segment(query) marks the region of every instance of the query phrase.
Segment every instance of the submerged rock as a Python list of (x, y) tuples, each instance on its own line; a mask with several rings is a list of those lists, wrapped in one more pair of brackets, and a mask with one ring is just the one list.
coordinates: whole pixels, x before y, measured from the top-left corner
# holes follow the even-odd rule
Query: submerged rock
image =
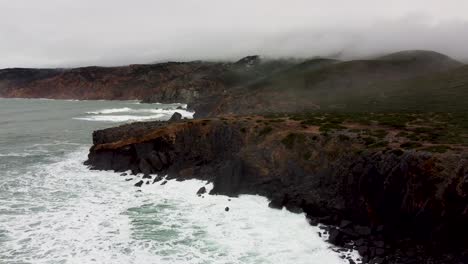
[(179, 121), (182, 120), (182, 115), (180, 113), (176, 112), (171, 116), (171, 119), (170, 117), (169, 122)]
[(153, 183), (153, 184), (158, 182), (164, 179), (163, 178), (163, 177), (159, 175), (158, 175), (154, 178)]
[(201, 195), (206, 193), (206, 188), (205, 187), (201, 187), (197, 192), (196, 194), (199, 196), (201, 196)]
[(136, 187), (141, 187), (143, 185), (144, 181), (142, 180), (139, 181), (133, 185)]

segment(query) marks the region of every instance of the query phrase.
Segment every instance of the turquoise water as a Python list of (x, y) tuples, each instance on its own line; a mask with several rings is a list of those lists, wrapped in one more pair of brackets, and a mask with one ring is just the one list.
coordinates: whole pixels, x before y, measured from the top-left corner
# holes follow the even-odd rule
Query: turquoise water
[[(266, 199), (258, 196), (243, 196), (229, 200), (223, 196), (212, 196), (198, 197), (194, 193), (206, 183), (199, 181), (169, 182), (165, 185), (154, 184), (144, 185), (141, 189), (132, 186), (141, 176), (120, 176), (116, 173), (103, 171), (91, 171), (83, 164), (91, 144), (91, 135), (93, 130), (139, 120), (167, 120), (176, 110), (189, 119), (193, 113), (175, 108), (184, 105), (140, 104), (134, 101), (72, 101), (58, 100), (0, 99), (0, 263), (340, 263), (344, 263), (317, 234), (318, 229), (309, 225), (303, 215), (268, 208)], [(231, 207), (229, 212), (223, 211), (226, 206)]]

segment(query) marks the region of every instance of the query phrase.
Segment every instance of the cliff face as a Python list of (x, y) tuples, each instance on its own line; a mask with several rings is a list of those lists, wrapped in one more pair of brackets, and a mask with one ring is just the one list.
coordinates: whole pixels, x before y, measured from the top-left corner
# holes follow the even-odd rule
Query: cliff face
[[(258, 116), (246, 116), (187, 121), (142, 123), (97, 131), (93, 135), (94, 145), (91, 149), (87, 163), (94, 169), (123, 171), (130, 170), (134, 173), (166, 175), (170, 178), (185, 179), (196, 178), (214, 182), (213, 194), (237, 195), (242, 194), (259, 194), (270, 198), (272, 207), (286, 207), (293, 211), (304, 210), (311, 220), (341, 226), (341, 228), (330, 230), (330, 241), (339, 245), (358, 249), (367, 260), (385, 257), (388, 264), (407, 254), (406, 250), (423, 250), (418, 245), (424, 245), (424, 249), (455, 250), (468, 246), (468, 231), (464, 224), (468, 221), (468, 152), (464, 145), (452, 145), (442, 153), (420, 149), (400, 149), (404, 145), (399, 137), (400, 129), (381, 127), (374, 131), (380, 131), (384, 128), (390, 132), (384, 137), (388, 144), (369, 144), (369, 139), (356, 132), (356, 127), (364, 128), (360, 124), (344, 123), (340, 130), (326, 130), (327, 125), (317, 126), (289, 118), (266, 118)], [(452, 263), (453, 258), (434, 263)]]
[[(103, 99), (114, 100), (137, 99), (144, 102), (177, 103), (187, 103), (189, 108), (196, 111), (196, 117), (216, 116), (222, 114), (245, 114), (326, 110), (342, 110), (346, 111), (367, 110), (386, 110), (395, 111), (406, 107), (416, 111), (423, 111), (434, 107), (442, 110), (449, 105), (454, 105), (457, 109), (467, 110), (465, 102), (468, 97), (467, 68), (460, 63), (439, 53), (424, 51), (411, 51), (392, 54), (371, 60), (357, 60), (344, 62), (328, 59), (292, 60), (275, 60), (261, 59), (257, 56), (249, 56), (234, 63), (194, 62), (177, 63), (173, 62), (143, 65), (133, 65), (121, 67), (90, 67), (71, 69), (10, 69), (0, 70), (0, 97), (46, 98), (65, 99)], [(437, 101), (426, 99), (432, 97), (441, 98)], [(427, 95), (421, 99), (421, 94)]]
[(224, 68), (222, 64), (210, 63), (192, 62), (190, 63), (166, 63), (150, 65), (134, 65), (123, 67), (106, 68), (102, 67), (90, 67), (71, 69), (44, 70), (38, 69), (9, 69), (0, 71), (0, 96), (5, 97), (40, 98), (67, 99), (97, 99), (120, 100), (153, 98), (161, 102), (192, 102), (202, 95), (211, 93), (213, 90), (222, 89), (223, 85), (216, 77)]

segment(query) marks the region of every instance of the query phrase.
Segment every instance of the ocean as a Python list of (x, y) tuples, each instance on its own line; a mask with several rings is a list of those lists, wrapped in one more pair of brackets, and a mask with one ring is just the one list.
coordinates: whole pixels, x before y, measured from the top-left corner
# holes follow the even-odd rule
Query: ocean
[(91, 134), (95, 130), (134, 121), (167, 120), (176, 111), (190, 119), (194, 113), (179, 109), (184, 104), (140, 104), (135, 101), (86, 101), (31, 99), (0, 99), (0, 263), (151, 263), (226, 264), (230, 263), (321, 264), (346, 263), (318, 233), (321, 229), (309, 225), (304, 215), (269, 208), (267, 199), (259, 196), (245, 195), (235, 198), (206, 195), (199, 197), (195, 194), (202, 185), (211, 188), (210, 184), (195, 180), (181, 182), (171, 181), (164, 185), (156, 184), (143, 185), (140, 189), (133, 186), (141, 176), (125, 176), (109, 171), (92, 171), (83, 165), (92, 143)]

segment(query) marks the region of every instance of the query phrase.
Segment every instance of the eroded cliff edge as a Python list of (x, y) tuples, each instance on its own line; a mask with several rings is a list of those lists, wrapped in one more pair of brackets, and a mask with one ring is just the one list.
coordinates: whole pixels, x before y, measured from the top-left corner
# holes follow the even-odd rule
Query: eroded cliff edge
[[(272, 207), (286, 207), (292, 211), (304, 211), (313, 225), (319, 222), (336, 226), (330, 229), (330, 242), (340, 246), (358, 249), (366, 262), (381, 263), (426, 263), (463, 263), (468, 240), (468, 156), (467, 145), (444, 141), (445, 133), (455, 133), (464, 139), (466, 135), (447, 124), (440, 126), (440, 120), (452, 120), (454, 116), (429, 116), (411, 115), (401, 116), (377, 115), (372, 117), (324, 115), (315, 114), (294, 116), (283, 115), (266, 117), (262, 116), (225, 117), (207, 119), (138, 123), (93, 132), (93, 143), (87, 163), (94, 169), (122, 171), (130, 170), (134, 173), (167, 175), (181, 180), (195, 178), (214, 182), (213, 194), (237, 195), (242, 194), (259, 194), (270, 198)], [(429, 118), (436, 127), (427, 127), (428, 121), (423, 118)], [(422, 118), (426, 127), (418, 126)]]

